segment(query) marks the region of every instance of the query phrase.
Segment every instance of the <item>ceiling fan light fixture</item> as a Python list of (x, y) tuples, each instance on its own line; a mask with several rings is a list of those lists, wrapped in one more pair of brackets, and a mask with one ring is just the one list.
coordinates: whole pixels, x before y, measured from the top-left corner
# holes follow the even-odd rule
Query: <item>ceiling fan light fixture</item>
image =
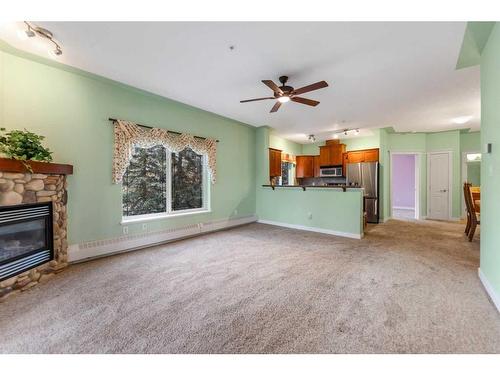
[(277, 99), (280, 103), (285, 103), (290, 101), (290, 97), (288, 96), (282, 96)]
[(334, 134), (333, 137), (334, 139), (338, 139), (339, 138), (338, 134)]

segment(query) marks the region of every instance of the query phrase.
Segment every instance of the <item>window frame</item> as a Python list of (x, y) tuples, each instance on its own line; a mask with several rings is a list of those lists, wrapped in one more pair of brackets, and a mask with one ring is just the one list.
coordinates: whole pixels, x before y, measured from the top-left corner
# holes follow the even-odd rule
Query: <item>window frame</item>
[(201, 155), (202, 159), (202, 207), (198, 208), (178, 210), (173, 210), (172, 207), (172, 154), (174, 152), (164, 147), (166, 155), (166, 211), (164, 212), (127, 216), (123, 216), (123, 187), (122, 190), (122, 208), (121, 206), (122, 215), (121, 224), (125, 224), (144, 221), (149, 221), (194, 214), (207, 213), (211, 212), (210, 196), (211, 198), (210, 190), (211, 186), (210, 181), (210, 174), (208, 168), (208, 159), (207, 155)]

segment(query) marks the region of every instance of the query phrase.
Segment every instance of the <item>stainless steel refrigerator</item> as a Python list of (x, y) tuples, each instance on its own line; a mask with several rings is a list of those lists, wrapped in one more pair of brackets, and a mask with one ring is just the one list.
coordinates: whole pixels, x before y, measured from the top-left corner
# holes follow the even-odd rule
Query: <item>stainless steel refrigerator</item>
[(362, 187), (364, 190), (364, 209), (367, 214), (367, 222), (372, 223), (378, 223), (379, 219), (379, 204), (378, 206), (379, 192), (378, 182), (379, 174), (379, 162), (363, 162), (361, 163), (351, 163), (347, 164), (346, 173), (346, 184), (352, 186), (352, 185)]

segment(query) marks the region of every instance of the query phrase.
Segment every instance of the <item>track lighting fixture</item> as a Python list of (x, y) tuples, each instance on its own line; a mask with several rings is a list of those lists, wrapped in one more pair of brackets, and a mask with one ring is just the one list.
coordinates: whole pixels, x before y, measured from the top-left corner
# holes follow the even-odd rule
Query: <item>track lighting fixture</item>
[(48, 50), (49, 56), (56, 58), (62, 55), (62, 49), (60, 45), (54, 40), (53, 33), (49, 30), (32, 24), (24, 20), (24, 25), (26, 26), (26, 30), (19, 30), (17, 33), (20, 39), (25, 40), (29, 38), (39, 37), (43, 39), (47, 40), (55, 46), (52, 50), (52, 48)]
[(347, 129), (343, 129), (335, 131), (333, 136), (335, 140), (336, 139), (338, 138), (338, 134), (344, 133), (343, 134), (346, 136), (350, 135), (352, 132), (354, 135), (358, 135), (360, 134), (360, 130), (358, 129), (349, 129), (345, 128)]

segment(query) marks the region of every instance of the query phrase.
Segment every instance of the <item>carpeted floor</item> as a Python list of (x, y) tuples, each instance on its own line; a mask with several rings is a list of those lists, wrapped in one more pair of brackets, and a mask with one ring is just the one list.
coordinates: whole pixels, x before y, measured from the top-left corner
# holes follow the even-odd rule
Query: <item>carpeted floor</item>
[(479, 249), (478, 239), (471, 243), (464, 238), (462, 225), (436, 222), (406, 222), (393, 220), (370, 228), (364, 240), (355, 240), (259, 224), (253, 224), (157, 247), (110, 257), (73, 266), (49, 281), (0, 305), (0, 352), (12, 353), (500, 353), (500, 316), (488, 298), (478, 279)]

